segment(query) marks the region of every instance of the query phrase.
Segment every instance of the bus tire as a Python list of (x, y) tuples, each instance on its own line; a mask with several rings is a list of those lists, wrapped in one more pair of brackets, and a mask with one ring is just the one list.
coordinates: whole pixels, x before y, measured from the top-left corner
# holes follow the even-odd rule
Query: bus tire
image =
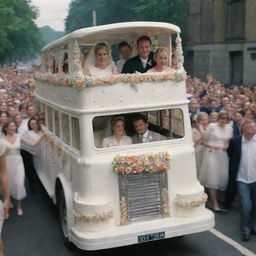
[(66, 205), (64, 192), (62, 188), (60, 188), (58, 192), (57, 199), (58, 213), (60, 225), (62, 237), (64, 243), (66, 247), (70, 250), (74, 250), (75, 247), (73, 243), (69, 241), (68, 237), (68, 233), (67, 216), (67, 210)]

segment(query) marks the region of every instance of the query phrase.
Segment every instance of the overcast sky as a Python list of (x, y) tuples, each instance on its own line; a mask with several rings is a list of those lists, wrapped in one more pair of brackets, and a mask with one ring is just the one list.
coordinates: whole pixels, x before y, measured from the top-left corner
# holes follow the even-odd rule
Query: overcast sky
[(36, 24), (40, 27), (47, 25), (48, 25), (52, 28), (57, 31), (64, 31), (64, 20), (66, 17), (68, 13), (69, 3), (73, 0), (33, 0), (31, 1), (33, 5), (39, 8), (39, 16), (36, 21)]

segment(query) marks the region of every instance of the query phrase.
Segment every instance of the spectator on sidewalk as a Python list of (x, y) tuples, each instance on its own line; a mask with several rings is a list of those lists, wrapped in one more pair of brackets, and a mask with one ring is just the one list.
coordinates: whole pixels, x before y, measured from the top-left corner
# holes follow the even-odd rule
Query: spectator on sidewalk
[(250, 235), (256, 235), (256, 229), (255, 231), (253, 216), (254, 218), (254, 210), (256, 203), (256, 163), (255, 159), (256, 151), (256, 125), (255, 121), (251, 120), (245, 120), (241, 127), (242, 133), (243, 135), (231, 139), (228, 149), (229, 163), (229, 180), (227, 190), (226, 205), (228, 209), (234, 199), (237, 190), (239, 195), (241, 206), (241, 225), (242, 241), (250, 241)]

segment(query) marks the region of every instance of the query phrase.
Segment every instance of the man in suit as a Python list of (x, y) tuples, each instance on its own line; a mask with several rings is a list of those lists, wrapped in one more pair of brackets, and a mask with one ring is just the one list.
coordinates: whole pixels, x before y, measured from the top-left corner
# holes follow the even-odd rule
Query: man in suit
[(150, 38), (147, 36), (142, 36), (137, 39), (137, 47), (138, 55), (134, 57), (127, 60), (124, 65), (122, 71), (122, 73), (133, 73), (137, 72), (144, 73), (155, 65), (155, 63), (153, 59), (153, 52), (151, 52), (151, 47), (152, 43)]
[(256, 153), (256, 123), (252, 120), (247, 120), (242, 123), (241, 129), (243, 135), (231, 139), (228, 150), (229, 160), (229, 180), (227, 189), (226, 204), (227, 207), (231, 207), (230, 206), (235, 197), (236, 191), (238, 192), (241, 204), (241, 223), (242, 241), (250, 241), (250, 234), (256, 235), (253, 219), (254, 212), (254, 208), (256, 201), (256, 163), (255, 159)]
[(137, 134), (133, 135), (132, 138), (134, 144), (141, 143), (151, 142), (158, 141), (166, 139), (165, 137), (155, 132), (148, 130), (148, 122), (146, 116), (142, 115), (143, 114), (138, 114), (133, 120), (133, 124)]

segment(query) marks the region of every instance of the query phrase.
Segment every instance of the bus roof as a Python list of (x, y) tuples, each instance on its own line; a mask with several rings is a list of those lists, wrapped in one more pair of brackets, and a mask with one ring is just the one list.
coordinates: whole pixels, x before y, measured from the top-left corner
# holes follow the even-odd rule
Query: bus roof
[(142, 35), (146, 35), (150, 37), (155, 36), (165, 35), (169, 34), (180, 33), (180, 28), (177, 26), (169, 23), (157, 22), (132, 22), (118, 23), (99, 26), (84, 28), (76, 30), (57, 40), (50, 43), (43, 48), (43, 51), (51, 49), (60, 45), (65, 44), (71, 40), (76, 39), (79, 44), (93, 44), (96, 42), (103, 41), (109, 43), (109, 44), (118, 43), (121, 41), (130, 41), (131, 39), (135, 40)]

